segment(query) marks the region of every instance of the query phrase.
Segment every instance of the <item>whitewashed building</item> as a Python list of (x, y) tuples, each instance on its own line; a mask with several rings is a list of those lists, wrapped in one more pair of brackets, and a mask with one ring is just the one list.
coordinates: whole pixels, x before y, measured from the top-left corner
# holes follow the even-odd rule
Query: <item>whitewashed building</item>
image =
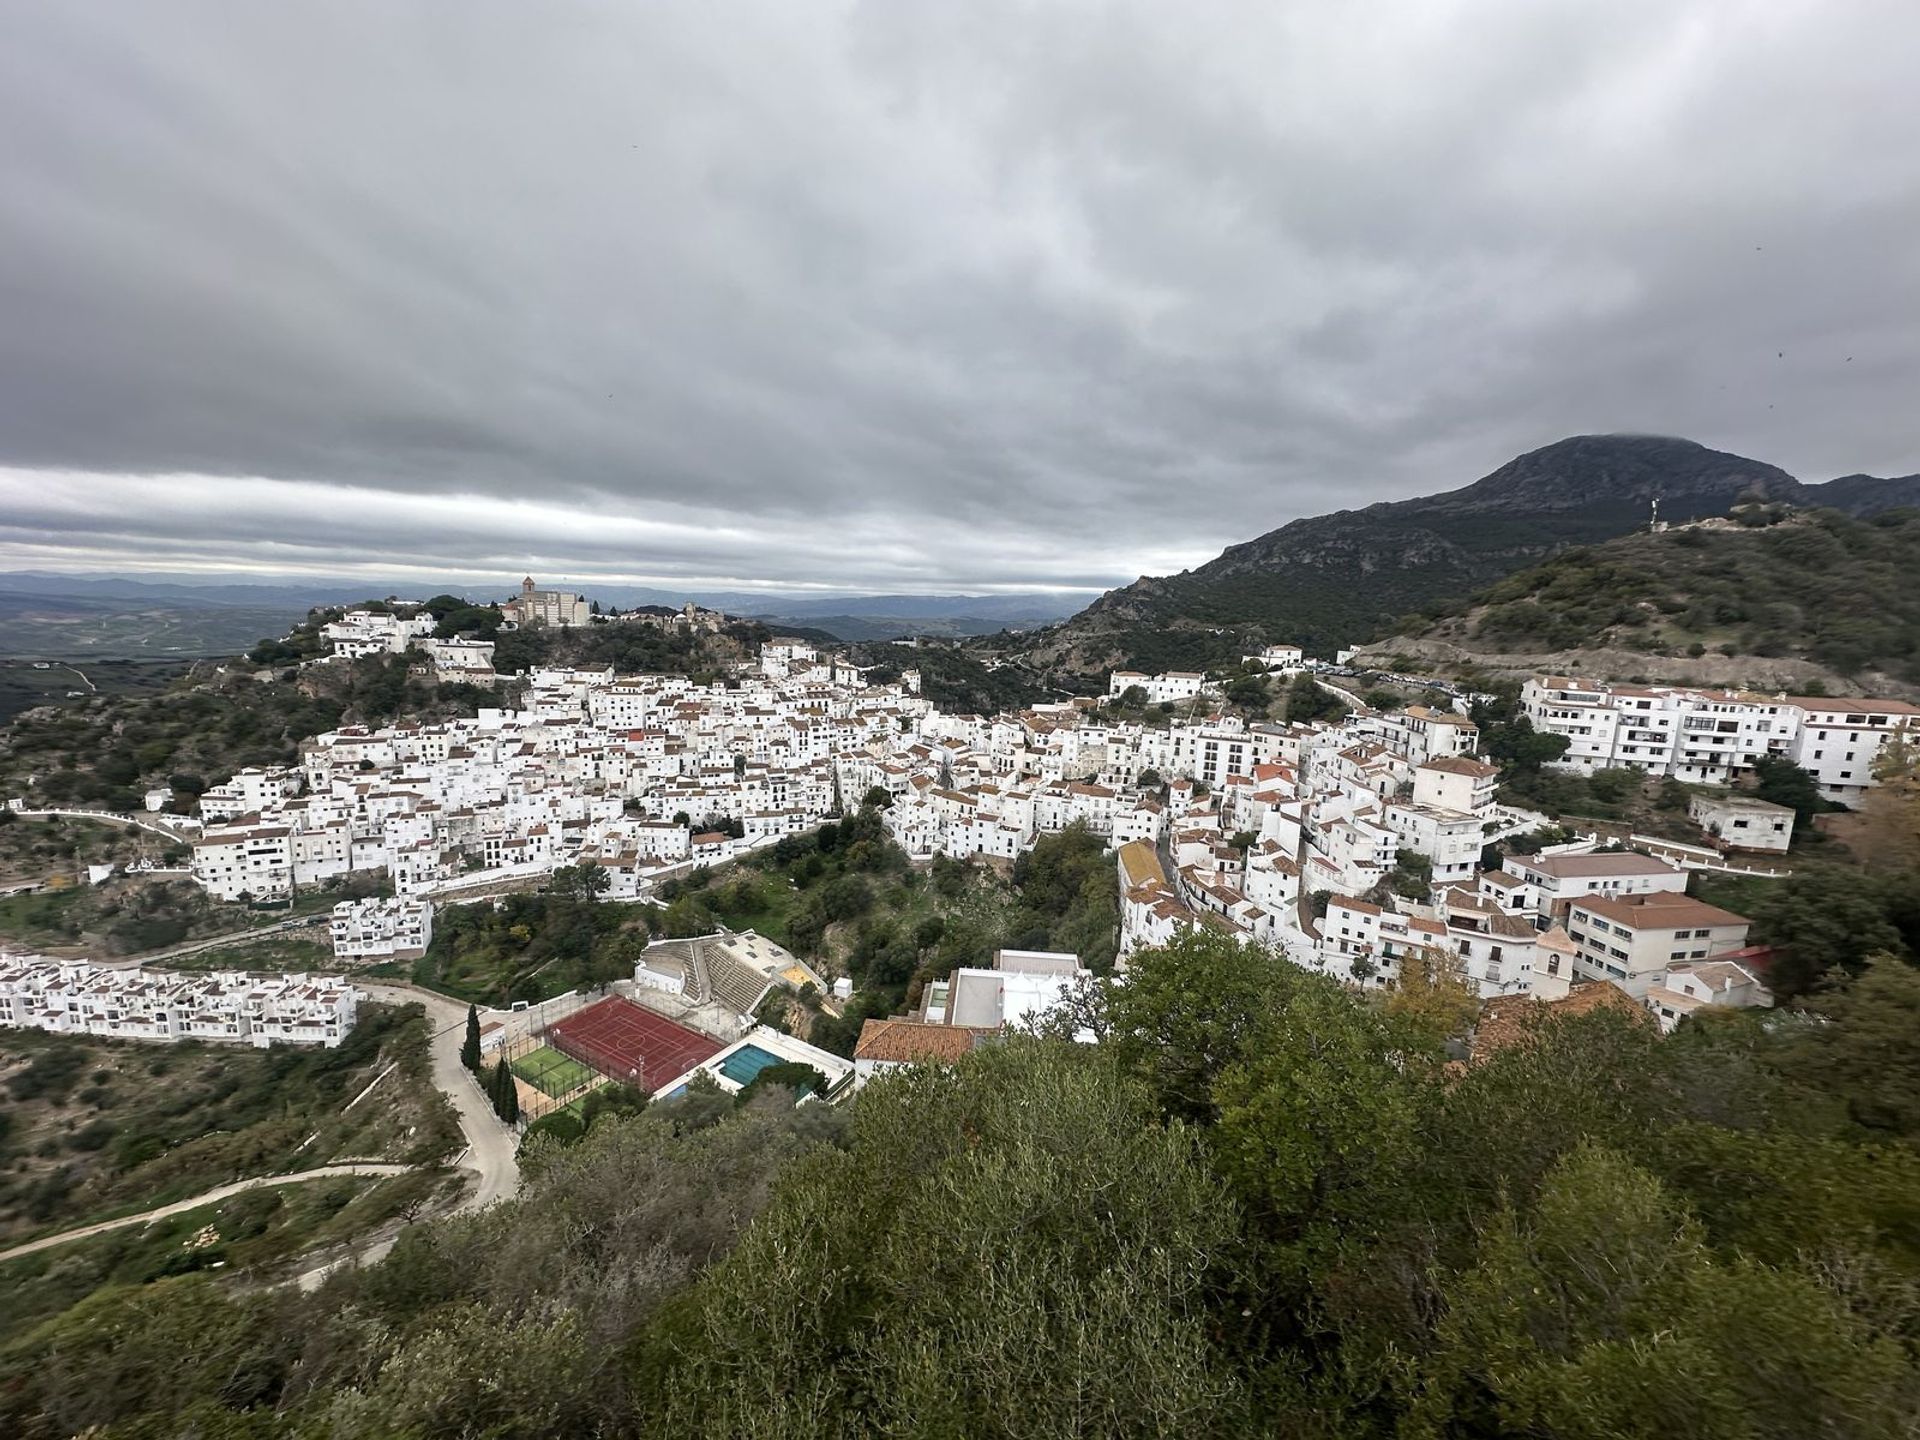
[(334, 906), (330, 921), (330, 934), (335, 958), (359, 960), (412, 959), (424, 955), (432, 939), (433, 904), (428, 900), (404, 897), (345, 900)]

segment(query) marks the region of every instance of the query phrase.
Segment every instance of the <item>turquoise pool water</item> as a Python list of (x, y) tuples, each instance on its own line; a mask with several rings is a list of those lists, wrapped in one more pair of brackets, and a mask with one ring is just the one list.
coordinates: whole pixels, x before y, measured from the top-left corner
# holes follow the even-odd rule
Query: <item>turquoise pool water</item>
[(783, 1063), (782, 1057), (756, 1045), (749, 1044), (734, 1052), (718, 1067), (719, 1073), (727, 1079), (743, 1087), (750, 1083), (760, 1072), (770, 1067)]

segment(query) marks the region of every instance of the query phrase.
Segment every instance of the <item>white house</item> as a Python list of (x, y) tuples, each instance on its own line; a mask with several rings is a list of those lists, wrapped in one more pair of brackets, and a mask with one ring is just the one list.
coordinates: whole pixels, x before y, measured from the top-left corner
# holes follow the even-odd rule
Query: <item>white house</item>
[(1504, 857), (1504, 871), (1519, 883), (1509, 890), (1502, 907), (1533, 913), (1543, 921), (1565, 919), (1568, 904), (1588, 897), (1619, 898), (1663, 893), (1683, 894), (1688, 880), (1685, 872), (1665, 861), (1633, 851)]
[(1123, 670), (1111, 672), (1108, 693), (1110, 697), (1117, 697), (1136, 687), (1145, 693), (1148, 703), (1158, 704), (1190, 699), (1198, 695), (1206, 683), (1204, 674), (1195, 672), (1171, 672), (1155, 675)]
[(1735, 957), (1716, 960), (1675, 962), (1648, 991), (1643, 1003), (1659, 1020), (1663, 1031), (1671, 1033), (1683, 1019), (1705, 1008), (1771, 1008), (1775, 998), (1755, 970)]
[(1415, 803), (1467, 815), (1483, 816), (1492, 808), (1498, 777), (1497, 766), (1462, 755), (1443, 755), (1425, 761), (1414, 770), (1412, 797)]
[(1745, 946), (1749, 923), (1746, 918), (1680, 894), (1663, 892), (1611, 899), (1590, 896), (1570, 903), (1565, 929), (1577, 948), (1574, 963), (1575, 978), (1610, 981), (1640, 1000), (1679, 962), (1712, 960)]
[(1882, 746), (1897, 737), (1911, 743), (1920, 740), (1920, 708), (1902, 701), (1788, 697), (1798, 723), (1787, 749), (1788, 759), (1812, 773), (1823, 797), (1841, 803), (1857, 803), (1866, 789), (1875, 783), (1872, 771)]
[(1753, 796), (1738, 793), (1724, 796), (1695, 795), (1689, 803), (1689, 817), (1712, 837), (1719, 848), (1782, 853), (1790, 848), (1796, 816), (1792, 808), (1761, 800)]
[(1300, 646), (1286, 645), (1266, 645), (1258, 652), (1241, 656), (1244, 664), (1258, 666), (1269, 671), (1300, 668), (1304, 661), (1304, 653)]
[(225, 971), (202, 974), (179, 974), (135, 969), (106, 969), (83, 962), (17, 956), (0, 958), (0, 1026), (41, 1029), (55, 1033), (151, 1040), (202, 1039), (266, 1047), (275, 1043), (338, 1046), (356, 1024), (358, 993), (340, 977), (299, 974), (261, 975)]

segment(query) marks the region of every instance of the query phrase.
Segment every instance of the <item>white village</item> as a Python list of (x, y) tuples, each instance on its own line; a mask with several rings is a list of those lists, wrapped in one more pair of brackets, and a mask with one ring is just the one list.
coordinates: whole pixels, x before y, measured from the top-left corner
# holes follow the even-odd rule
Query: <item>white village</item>
[[(1544, 674), (1523, 685), (1520, 703), (1536, 730), (1569, 741), (1558, 767), (1583, 774), (1617, 767), (1727, 789), (1692, 800), (1700, 842), (1627, 845), (1583, 835), (1485, 866), (1488, 846), (1550, 826), (1550, 816), (1501, 803), (1465, 694), (1436, 685), (1432, 703), (1373, 710), (1339, 685), (1341, 670), (1279, 645), (1245, 657), (1248, 670), (1311, 679), (1352, 706), (1340, 720), (1292, 725), (1237, 719), (1204, 674), (1113, 672), (1107, 697), (1074, 697), (997, 715), (946, 713), (923, 697), (916, 670), (887, 683), (805, 640), (773, 638), (753, 663), (702, 686), (686, 676), (543, 667), (513, 679), (519, 703), (452, 720), (337, 729), (311, 737), (293, 768), (244, 770), (203, 792), (190, 827), (192, 879), (219, 900), (270, 905), (358, 873), (380, 877), (388, 896), (339, 901), (329, 930), (342, 969), (422, 955), (433, 939), (435, 907), (537, 885), (563, 867), (593, 867), (607, 899), (648, 900), (671, 878), (736, 861), (871, 802), (912, 863), (939, 856), (1013, 862), (1046, 835), (1081, 826), (1113, 854), (1120, 898), (1118, 961), (1200, 925), (1358, 988), (1392, 989), (1409, 959), (1448, 966), (1484, 1001), (1564, 1002), (1586, 986), (1608, 986), (1670, 1027), (1702, 1006), (1767, 1006), (1764, 947), (1748, 946), (1746, 918), (1686, 896), (1689, 870), (1759, 863), (1788, 849), (1795, 814), (1738, 789), (1757, 759), (1780, 756), (1809, 771), (1829, 800), (1856, 799), (1870, 783), (1879, 746), (1920, 729), (1920, 707), (1898, 702), (1607, 684)], [(335, 1044), (353, 1021), (352, 985), (336, 976), (173, 977), (12, 956), (0, 978), (0, 1023), (107, 1034)], [(495, 687), (491, 642), (433, 639), (431, 618), (358, 610), (324, 626), (328, 663), (405, 653), (440, 677)], [(969, 1033), (1035, 1017), (1046, 1005), (1009, 1006), (984, 1025), (958, 1021), (963, 976), (892, 1021), (870, 1021), (862, 1050), (896, 1058), (947, 1053)], [(507, 606), (516, 625), (601, 625), (581, 597), (528, 582)], [(1056, 1001), (1084, 967), (1074, 958), (1007, 955), (1002, 969), (1065, 976), (1045, 988)], [(725, 617), (691, 608), (637, 623), (710, 629)], [(644, 1004), (663, 987), (640, 966), (631, 988)], [(751, 986), (734, 1011), (743, 1025), (764, 989)], [(765, 975), (800, 974), (782, 950)]]

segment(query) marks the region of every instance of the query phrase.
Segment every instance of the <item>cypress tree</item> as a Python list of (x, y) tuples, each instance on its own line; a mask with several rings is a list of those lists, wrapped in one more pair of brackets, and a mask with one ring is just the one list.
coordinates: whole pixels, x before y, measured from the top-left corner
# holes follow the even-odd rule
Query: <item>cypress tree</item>
[(517, 1091), (510, 1068), (503, 1062), (502, 1069), (504, 1076), (502, 1098), (502, 1119), (509, 1124), (516, 1124), (520, 1117), (520, 1108), (517, 1096)]
[(495, 1068), (490, 1079), (489, 1090), (490, 1096), (497, 1115), (503, 1120), (507, 1119), (507, 1096), (512, 1093), (512, 1080), (510, 1067), (504, 1055)]
[(477, 1006), (470, 1004), (467, 1020), (466, 1035), (461, 1054), (462, 1063), (471, 1071), (477, 1074), (482, 1066), (480, 1027), (477, 1014)]

